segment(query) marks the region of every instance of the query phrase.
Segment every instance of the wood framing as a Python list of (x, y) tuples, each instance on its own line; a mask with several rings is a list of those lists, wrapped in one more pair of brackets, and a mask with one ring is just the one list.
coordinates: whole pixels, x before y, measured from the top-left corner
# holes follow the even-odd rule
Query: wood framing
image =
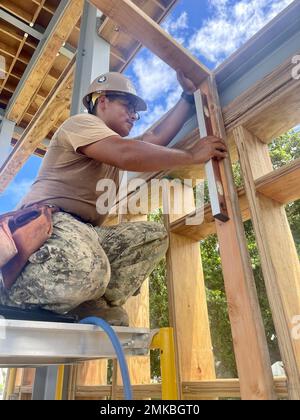
[(73, 382), (74, 392), (77, 386), (92, 386), (107, 385), (107, 369), (108, 365), (107, 360), (93, 360), (95, 361), (90, 361), (79, 364), (77, 370), (76, 381)]
[(300, 157), (298, 159), (288, 164), (277, 170), (271, 172), (255, 180), (256, 191), (280, 203), (285, 204), (295, 201), (300, 199)]
[[(230, 220), (226, 223), (216, 222), (216, 227), (219, 243), (225, 287), (237, 366), (240, 380), (242, 399), (275, 399), (273, 385), (271, 367), (263, 325), (256, 291), (255, 284), (242, 221), (237, 195), (235, 190), (231, 165), (229, 159), (225, 159), (221, 166), (221, 176), (225, 193), (229, 216)], [(214, 78), (210, 78), (203, 87), (208, 97), (208, 103), (215, 135), (222, 138), (226, 138), (217, 91)]]
[(61, 15), (53, 28), (52, 32), (45, 40), (41, 49), (37, 54), (36, 59), (32, 65), (29, 72), (26, 73), (26, 82), (24, 79), (22, 86), (19, 87), (18, 92), (15, 97), (14, 96), (6, 113), (8, 119), (19, 123), (29, 105), (33, 95), (35, 95), (41, 86), (46, 76), (49, 72), (63, 44), (68, 38), (79, 19), (82, 13), (83, 0), (69, 0), (66, 4)]
[[(183, 398), (181, 384), (184, 381), (211, 380), (216, 378), (215, 368), (209, 324), (203, 269), (199, 244), (192, 239), (170, 233), (169, 240), (169, 249), (167, 253), (167, 270), (168, 290), (169, 318), (170, 326), (174, 328), (175, 356), (177, 372), (178, 395)], [(179, 216), (174, 213), (170, 191), (164, 188), (163, 194), (165, 226), (169, 232), (170, 224)], [(195, 209), (193, 191), (191, 187), (189, 193), (185, 197), (185, 206), (189, 205), (190, 209)]]
[(300, 341), (293, 337), (293, 321), (300, 312), (300, 266), (295, 244), (289, 226), (284, 207), (271, 199), (260, 194), (256, 194), (254, 180), (272, 170), (272, 165), (267, 146), (242, 126), (234, 130), (235, 139), (239, 150), (241, 166), (252, 217), (257, 243), (259, 249), (264, 277), (281, 352), (288, 378), (288, 389), (290, 399), (300, 400)]
[[(299, 171), (300, 163), (300, 157), (298, 159), (276, 170), (273, 170), (267, 174), (254, 180), (256, 191), (282, 204), (287, 204), (300, 199), (300, 186), (299, 179), (300, 175)], [(194, 239), (199, 241), (204, 239), (209, 235), (216, 233), (216, 228), (212, 214), (210, 204), (208, 203), (203, 207), (204, 218), (203, 223), (199, 224), (191, 225), (186, 224), (186, 218), (195, 218), (195, 212), (190, 213), (188, 216), (184, 216), (171, 224), (171, 231)], [(241, 212), (243, 221), (248, 221), (251, 217), (249, 205), (245, 190), (244, 188), (239, 188), (237, 192), (239, 201), (239, 205)]]
[[(129, 318), (129, 325), (135, 328), (150, 328), (150, 313), (149, 290), (149, 280), (147, 279), (143, 284), (138, 295), (129, 298), (124, 307), (128, 314)], [(132, 385), (145, 385), (151, 383), (150, 358), (149, 354), (148, 356), (136, 357), (127, 357), (127, 364)], [(147, 215), (130, 216), (122, 215), (120, 222), (132, 222), (147, 221)], [(116, 388), (122, 384), (120, 369), (118, 367), (113, 383), (113, 390), (116, 394), (113, 396), (117, 398)]]
[[(167, 257), (170, 324), (174, 327), (175, 338), (178, 391), (181, 398), (216, 398), (220, 396), (265, 400), (288, 395), (290, 399), (300, 400), (300, 341), (293, 336), (294, 321), (300, 315), (300, 269), (299, 260), (284, 208), (285, 204), (300, 198), (300, 158), (273, 172), (267, 146), (274, 138), (300, 123), (300, 83), (294, 72), (294, 56), (300, 54), (300, 3), (296, 0), (272, 22), (215, 71), (211, 72), (163, 30), (158, 24), (177, 0), (87, 0), (105, 14), (99, 20), (98, 33), (111, 44), (111, 71), (123, 70), (143, 44), (175, 70), (179, 68), (206, 94), (214, 134), (227, 140), (231, 157), (220, 164), (222, 181), (230, 220), (225, 223), (213, 219), (209, 204), (204, 209), (204, 223), (197, 226), (186, 225), (186, 218), (194, 215), (192, 188), (189, 196), (190, 214), (182, 216), (172, 214), (168, 197), (164, 193), (164, 209), (170, 212), (165, 217), (165, 224), (170, 234), (170, 246)], [(7, 74), (0, 86), (0, 105), (6, 118), (16, 122), (24, 131), (13, 139), (14, 150), (0, 169), (0, 193), (4, 190), (31, 154), (48, 147), (40, 146), (46, 137), (51, 138), (57, 127), (68, 117), (75, 61), (66, 54), (60, 54), (65, 42), (76, 51), (79, 33), (78, 22), (82, 12), (83, 0), (43, 1), (32, 0), (33, 8), (19, 0), (2, 0), (2, 8), (23, 21), (13, 26), (0, 20), (0, 35), (5, 34), (5, 40), (0, 42), (0, 51), (7, 59)], [(218, 237), (239, 380), (216, 380), (209, 324), (202, 264), (198, 241), (215, 232)], [(287, 376), (274, 381), (266, 341), (243, 224), (248, 218), (252, 219), (261, 258), (263, 272)], [(74, 368), (70, 382), (69, 397), (81, 399), (105, 397), (122, 398), (119, 376), (116, 369), (112, 387), (106, 384), (106, 362), (93, 362)], [(130, 359), (129, 364), (135, 397), (161, 398), (160, 384), (150, 385), (150, 367), (149, 358)], [(132, 327), (149, 327), (149, 292), (147, 281), (143, 286), (141, 295), (130, 299), (127, 306)], [(142, 178), (148, 182), (154, 177), (175, 176), (182, 178), (204, 178), (203, 165), (178, 170), (143, 174)], [(199, 140), (199, 130), (192, 124), (189, 130), (182, 130), (172, 147), (186, 149)], [(240, 159), (245, 186), (237, 192), (234, 183), (231, 162)], [(24, 369), (22, 378), (16, 384), (21, 395), (30, 389), (32, 371)], [(47, 34), (43, 42), (37, 26), (30, 31), (31, 26), (27, 24), (28, 34), (24, 30), (24, 22), (35, 25), (38, 20)], [(58, 18), (50, 23), (53, 16)], [(134, 192), (129, 198), (134, 200)]]
[(89, 0), (89, 2), (95, 6), (118, 24), (122, 30), (126, 31), (133, 36), (171, 67), (177, 70), (179, 62), (181, 68), (187, 77), (190, 77), (198, 86), (211, 72), (205, 66), (195, 59), (192, 55), (173, 39), (157, 24), (151, 19), (138, 7), (131, 0)]
[[(226, 398), (241, 398), (239, 379), (218, 379), (212, 381), (190, 382), (183, 382), (182, 389), (183, 398), (186, 400), (205, 399), (214, 399), (219, 397)], [(98, 400), (106, 397), (110, 398), (112, 393), (112, 385), (107, 385), (105, 386), (77, 386), (76, 391), (76, 400)], [(146, 398), (161, 400), (161, 384), (149, 384), (147, 385), (133, 385), (133, 396), (135, 400), (140, 400)], [(285, 377), (276, 377), (274, 380), (274, 387), (278, 398), (286, 398), (288, 394), (287, 391), (287, 382)], [(26, 386), (22, 387), (18, 385), (15, 389), (15, 394), (19, 394), (21, 392), (24, 394), (31, 394), (31, 387)], [(117, 387), (116, 392), (116, 398), (122, 399), (123, 393), (123, 387)]]

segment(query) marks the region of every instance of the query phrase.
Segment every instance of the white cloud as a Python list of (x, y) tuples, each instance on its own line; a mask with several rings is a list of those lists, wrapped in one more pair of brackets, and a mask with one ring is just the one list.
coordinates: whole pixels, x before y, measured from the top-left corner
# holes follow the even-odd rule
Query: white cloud
[(18, 182), (16, 181), (11, 182), (11, 183), (5, 191), (1, 194), (1, 198), (6, 196), (8, 197), (16, 203), (18, 203), (25, 195), (30, 189), (30, 188), (34, 181), (33, 179), (24, 179)]
[(189, 43), (189, 48), (194, 53), (198, 55), (203, 56), (214, 64), (219, 64), (256, 33), (281, 11), (290, 4), (294, 0), (210, 0), (210, 6), (212, 10), (212, 16), (204, 21), (202, 26), (192, 37)]
[[(144, 55), (136, 59), (133, 63), (133, 71), (136, 77), (140, 93), (148, 101), (154, 101), (159, 99), (163, 96), (170, 93), (172, 94), (174, 90), (177, 90), (177, 81), (175, 72), (166, 64), (156, 56), (151, 53), (147, 52)], [(163, 28), (174, 38), (183, 44), (185, 41), (185, 37), (187, 33), (186, 29), (188, 28), (188, 16), (186, 12), (184, 12), (176, 19), (170, 17), (162, 24)]]
[(173, 17), (168, 17), (166, 21), (162, 24), (162, 26), (167, 32), (173, 36), (175, 36), (179, 34), (177, 33), (188, 28), (188, 13), (184, 12), (175, 20), (171, 18)]
[(133, 70), (137, 79), (139, 90), (142, 96), (148, 101), (153, 101), (159, 99), (173, 88), (176, 83), (176, 74), (170, 67), (157, 57), (149, 53), (148, 52), (146, 58), (142, 57), (135, 60), (133, 64)]
[(176, 76), (176, 72), (156, 57), (150, 54), (146, 59), (137, 59), (133, 66), (139, 88), (140, 95), (148, 102), (148, 111), (145, 113), (141, 113), (141, 120), (134, 129), (131, 134), (131, 136), (136, 136), (142, 133), (147, 129), (178, 102), (182, 89), (178, 83)]

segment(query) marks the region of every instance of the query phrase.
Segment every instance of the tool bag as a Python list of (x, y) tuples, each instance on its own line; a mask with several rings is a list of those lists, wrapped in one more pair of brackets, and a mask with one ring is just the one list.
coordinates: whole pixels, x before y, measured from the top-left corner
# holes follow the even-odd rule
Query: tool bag
[(2, 215), (0, 215), (0, 268), (2, 272), (3, 283), (6, 290), (10, 289), (26, 264), (30, 256), (40, 248), (47, 240), (51, 236), (53, 228), (52, 219), (52, 214), (60, 210), (57, 207), (48, 205), (34, 205), (27, 208)]

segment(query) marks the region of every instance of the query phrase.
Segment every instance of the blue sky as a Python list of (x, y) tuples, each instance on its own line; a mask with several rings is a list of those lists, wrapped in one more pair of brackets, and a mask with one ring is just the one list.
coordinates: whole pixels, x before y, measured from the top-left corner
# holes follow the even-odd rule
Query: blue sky
[[(203, 63), (212, 70), (221, 63), (282, 10), (292, 2), (292, 0), (179, 0), (178, 4), (162, 25), (173, 37), (190, 51)], [(147, 102), (149, 107), (148, 112), (143, 114), (141, 120), (132, 134), (136, 135), (142, 132), (158, 119), (178, 101), (181, 91), (176, 80), (175, 72), (144, 48), (125, 73), (131, 77), (137, 87), (140, 94)], [(0, 195), (0, 214), (12, 210), (29, 189), (40, 167), (41, 159), (33, 156), (27, 162), (4, 193)]]

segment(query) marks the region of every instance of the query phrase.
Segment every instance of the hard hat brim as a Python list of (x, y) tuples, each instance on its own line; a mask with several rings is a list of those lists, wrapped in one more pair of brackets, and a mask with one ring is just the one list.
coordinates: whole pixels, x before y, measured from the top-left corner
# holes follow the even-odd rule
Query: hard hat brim
[(147, 111), (148, 108), (146, 103), (143, 99), (136, 95), (128, 93), (125, 94), (129, 96), (130, 97), (132, 97), (135, 102), (136, 107), (136, 111), (139, 112)]

